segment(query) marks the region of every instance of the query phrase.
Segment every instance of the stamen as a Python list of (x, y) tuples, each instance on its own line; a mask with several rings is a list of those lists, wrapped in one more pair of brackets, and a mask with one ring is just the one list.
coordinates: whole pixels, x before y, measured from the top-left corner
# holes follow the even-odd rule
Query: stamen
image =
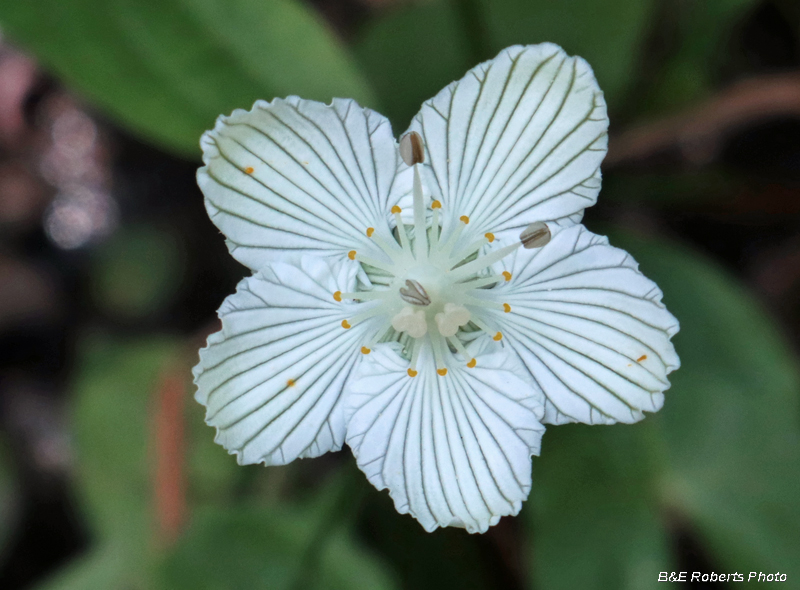
[(463, 230), (466, 225), (462, 218), (462, 223), (456, 225), (456, 227), (448, 238), (445, 244), (441, 247), (439, 251), (445, 256), (449, 257), (452, 247), (456, 242), (460, 236)]
[(503, 303), (503, 309), (505, 313), (507, 313), (511, 312), (511, 306), (507, 303)]
[(418, 374), (416, 370), (416, 367), (421, 350), (422, 346), (422, 339), (415, 339), (412, 347), (412, 351), (409, 369), (407, 371), (409, 377), (414, 377)]
[(431, 333), (431, 344), (433, 349), (435, 364), (437, 368), (437, 372), (440, 376), (444, 376), (447, 374), (447, 370), (444, 365), (442, 351), (445, 346), (444, 340), (440, 334), (436, 333)]
[[(413, 193), (414, 213), (415, 241), (415, 255), (417, 260), (422, 260), (427, 258), (428, 250), (427, 236), (425, 218), (425, 210), (423, 202), (423, 197), (422, 186), (419, 171), (417, 165), (414, 168)], [(411, 136), (419, 137), (417, 134), (412, 132)]]
[(520, 240), (525, 248), (528, 249), (538, 248), (547, 244), (551, 238), (551, 233), (549, 227), (544, 222), (536, 222), (527, 226), (527, 227), (520, 235)]
[(495, 237), (493, 233), (490, 232), (485, 234), (485, 238), (491, 243), (494, 241)]
[(349, 293), (342, 293), (338, 291), (333, 294), (333, 298), (337, 301), (341, 301), (344, 299), (367, 301), (390, 298), (391, 294), (388, 290), (373, 290), (368, 291)]
[(463, 215), (459, 218), (465, 225), (469, 224), (470, 220), (468, 216), (464, 215)]
[(441, 202), (437, 200), (433, 200), (431, 205), (432, 213), (431, 243), (431, 255), (437, 249), (439, 238), (439, 214), (441, 207)]
[(371, 351), (371, 349), (365, 346), (362, 346), (361, 349), (361, 353), (365, 355), (369, 354)]
[(396, 205), (392, 207), (391, 211), (394, 215), (398, 233), (403, 250), (410, 253), (410, 242), (403, 223), (401, 216), (402, 209)]
[(473, 290), (484, 286), (498, 283), (506, 278), (502, 275), (493, 275), (491, 276), (473, 279), (453, 285), (453, 288), (460, 288), (461, 291)]
[(489, 328), (486, 324), (476, 317), (473, 316), (471, 319), (472, 323), (473, 323), (484, 332), (487, 334), (492, 335), (492, 339), (499, 342), (502, 338), (502, 333), (499, 331), (495, 331)]
[(361, 313), (356, 315), (348, 320), (347, 319), (343, 320), (341, 324), (343, 328), (348, 329), (357, 324), (365, 320), (385, 313), (384, 305), (376, 305), (378, 306), (373, 306), (369, 309)]
[(393, 273), (394, 266), (370, 257), (359, 254), (354, 250), (347, 253), (350, 260), (355, 260), (383, 270), (389, 273)]
[(466, 248), (451, 256), (447, 263), (449, 267), (453, 266), (479, 250), (483, 246), (492, 241), (487, 238), (482, 238), (471, 244)]
[(508, 271), (503, 271), (502, 274), (506, 282), (508, 282), (510, 281), (512, 277), (512, 273), (511, 273)]
[(413, 305), (424, 306), (430, 305), (431, 300), (423, 286), (418, 281), (411, 279), (407, 279), (405, 282), (406, 286), (399, 289), (401, 299)]
[(399, 147), (401, 156), (406, 165), (410, 166), (424, 162), (424, 152), (423, 143), (420, 135), (416, 132), (412, 131), (401, 138)]
[(450, 275), (453, 280), (470, 275), (491, 265), (512, 253), (523, 243), (518, 242), (517, 243), (503, 247), (473, 261), (452, 270)]
[(447, 340), (452, 344), (463, 358), (464, 360), (471, 359), (467, 363), (468, 368), (474, 368), (477, 363), (476, 359), (469, 354), (464, 346), (458, 338), (454, 337), (449, 337)]
[(366, 233), (367, 237), (372, 237), (373, 234), (375, 230), (373, 227), (369, 227), (366, 229)]

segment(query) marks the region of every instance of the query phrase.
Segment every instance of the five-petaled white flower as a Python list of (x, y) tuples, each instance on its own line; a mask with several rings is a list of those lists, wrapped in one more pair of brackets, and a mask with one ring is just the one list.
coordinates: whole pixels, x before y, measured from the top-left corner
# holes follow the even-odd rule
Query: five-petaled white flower
[(538, 454), (545, 424), (635, 422), (661, 407), (668, 374), (680, 364), (669, 338), (679, 330), (677, 320), (662, 306), (660, 289), (640, 273), (632, 257), (580, 226), (584, 208), (596, 202), (607, 141), (607, 108), (589, 65), (551, 44), (508, 48), (426, 102), (398, 145), (386, 118), (347, 99), (327, 105), (294, 97), (256, 103), (251, 111), (235, 111), (202, 137), (205, 166), (197, 173), (210, 217), (225, 235), (232, 255), (254, 271), (221, 306), (222, 330), (210, 336), (195, 372), (198, 401), (207, 407), (207, 422), (217, 428), (217, 441), (244, 463), (282, 464), (350, 446), (367, 478), (379, 489), (388, 488), (399, 512), (412, 514), (429, 531), (441, 526), (460, 526), (476, 533), (519, 511), (531, 488), (531, 454)]

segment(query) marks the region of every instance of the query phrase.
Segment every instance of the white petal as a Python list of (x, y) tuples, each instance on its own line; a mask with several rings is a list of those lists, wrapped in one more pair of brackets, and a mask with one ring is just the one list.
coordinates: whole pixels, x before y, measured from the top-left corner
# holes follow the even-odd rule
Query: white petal
[(360, 364), (346, 391), (347, 440), (361, 469), (378, 489), (388, 488), (398, 512), (412, 514), (428, 532), (440, 526), (461, 526), (472, 532), (483, 532), (503, 515), (517, 514), (531, 487), (531, 454), (538, 454), (544, 428), (539, 421), (543, 411), (539, 398), (528, 383), (520, 378), (515, 358), (503, 351), (479, 357), (477, 368), (454, 367), (443, 377), (436, 374), (433, 360), (427, 351), (422, 353), (417, 366), (419, 374), (411, 379), (406, 372), (408, 364), (387, 345), (382, 345)]
[(209, 215), (226, 236), (232, 254), (240, 261), (256, 271), (268, 260), (295, 260), (302, 254), (343, 257), (350, 249), (381, 255), (364, 233), (369, 226), (388, 236), (387, 220), (391, 205), (388, 201), (399, 157), (390, 124), (385, 117), (350, 100), (336, 99), (329, 105), (291, 97), (267, 102), (257, 101), (251, 111), (235, 110), (230, 117), (219, 117), (214, 129), (206, 133), (201, 140), (205, 166), (198, 171), (198, 182), (204, 194)]
[(209, 337), (207, 347), (200, 351), (200, 363), (195, 367), (196, 399), (207, 408), (206, 422), (217, 428), (217, 442), (236, 455), (240, 463), (286, 464), (298, 457), (311, 457), (342, 448), (345, 427), (341, 404), (342, 389), (358, 357), (369, 321), (345, 330), (340, 323), (359, 310), (367, 309), (369, 304), (337, 303), (331, 295), (337, 290), (345, 291), (353, 287), (358, 265), (304, 256), (300, 267), (278, 262), (269, 264), (259, 273), (242, 281), (234, 294), (226, 299), (219, 311), (223, 328)]
[(661, 303), (662, 293), (657, 285), (640, 273), (636, 262), (625, 251), (609, 246), (606, 238), (595, 235), (579, 225), (559, 231), (549, 244), (538, 250), (519, 250), (506, 267), (514, 275), (510, 283), (483, 291), (478, 295), (511, 305), (511, 313), (482, 310), (483, 318), (503, 332), (505, 343), (515, 350), (547, 397), (545, 423), (583, 422), (592, 423), (636, 422), (644, 417), (643, 411), (658, 411), (663, 403), (663, 392), (669, 387), (668, 374), (679, 367), (680, 362), (670, 339), (679, 329), (678, 322)]
[(581, 58), (568, 56), (556, 45), (547, 43), (533, 46), (516, 46), (505, 49), (497, 57), (470, 70), (464, 78), (451, 84), (423, 106), (409, 128), (423, 135), (429, 184), (442, 201), (445, 214), (444, 237), (461, 214), (469, 216), (471, 221), (462, 238), (467, 242), (486, 232), (518, 231), (534, 221), (550, 221), (565, 225), (579, 223), (584, 209), (595, 203), (600, 187), (599, 166), (606, 152), (608, 123), (605, 101), (589, 65)]

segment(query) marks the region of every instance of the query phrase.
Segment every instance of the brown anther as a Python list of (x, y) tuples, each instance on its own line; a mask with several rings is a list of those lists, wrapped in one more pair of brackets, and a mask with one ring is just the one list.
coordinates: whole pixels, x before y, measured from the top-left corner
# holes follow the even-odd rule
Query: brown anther
[(468, 224), (469, 224), (470, 220), (468, 216), (464, 215), (463, 215), (459, 218), (465, 225)]
[(419, 373), (415, 370), (410, 368), (406, 370), (409, 377), (414, 377)]
[(424, 150), (421, 136), (417, 133), (412, 131), (401, 138), (400, 143), (400, 153), (402, 158), (406, 165), (410, 166), (424, 162)]
[(437, 200), (433, 200), (431, 206), (432, 209), (440, 209), (443, 207), (442, 206), (441, 202)]
[(467, 367), (470, 368), (474, 368), (476, 365), (477, 364), (477, 360), (474, 358), (473, 358), (467, 363)]
[(342, 300), (341, 291), (335, 291), (333, 295), (333, 299), (338, 302), (341, 302)]
[(351, 324), (345, 319), (346, 320), (342, 320), (341, 325), (344, 329), (349, 329), (351, 328)]
[(351, 260), (355, 260), (357, 252), (354, 250), (352, 250), (348, 252), (348, 258)]
[(502, 333), (498, 331), (493, 337), (493, 340), (498, 341), (502, 340), (503, 336)]
[(439, 368), (441, 369), (437, 369), (437, 371), (438, 375), (443, 376), (445, 376), (446, 375), (448, 371), (447, 368)]
[(503, 271), (502, 274), (506, 282), (510, 281), (512, 277), (512, 273), (511, 273), (508, 271)]
[(366, 347), (367, 346), (362, 346), (361, 349), (361, 353), (365, 355), (369, 354), (371, 351), (372, 350)]
[(491, 243), (495, 240), (495, 238), (494, 234), (490, 232), (485, 234), (485, 238)]
[(391, 208), (391, 213), (393, 214), (397, 214), (401, 213), (402, 209), (397, 205), (396, 205)]
[(638, 358), (636, 362), (639, 363), (640, 363), (647, 359), (647, 355), (642, 355), (642, 356)]
[(551, 233), (547, 225), (542, 222), (536, 222), (529, 225), (520, 235), (520, 240), (522, 243), (524, 248), (529, 249), (538, 248), (547, 244), (551, 238)]
[(423, 286), (419, 282), (412, 279), (408, 279), (405, 281), (406, 287), (399, 288), (400, 296), (404, 301), (413, 305), (422, 306), (430, 305), (431, 300)]
[(366, 231), (366, 233), (367, 237), (371, 237), (373, 234), (375, 230), (373, 227), (368, 227)]
[(505, 313), (509, 313), (511, 310), (511, 306), (507, 303), (503, 303), (503, 309)]

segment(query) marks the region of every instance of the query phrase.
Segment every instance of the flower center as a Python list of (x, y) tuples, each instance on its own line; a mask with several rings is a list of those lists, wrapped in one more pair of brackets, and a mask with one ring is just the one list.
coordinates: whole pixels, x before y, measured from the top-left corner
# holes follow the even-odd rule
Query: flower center
[(428, 210), (424, 205), (422, 184), (418, 167), (424, 157), (420, 138), (415, 132), (401, 139), (400, 152), (407, 164), (414, 167), (413, 196), (414, 225), (408, 227), (402, 222), (400, 206), (395, 205), (392, 209), (396, 223), (396, 240), (385, 240), (378, 236), (373, 228), (367, 228), (366, 233), (386, 255), (390, 262), (381, 261), (366, 257), (354, 250), (349, 253), (350, 259), (359, 261), (365, 266), (374, 286), (372, 290), (349, 293), (334, 292), (334, 299), (341, 302), (342, 298), (377, 302), (366, 311), (342, 323), (344, 329), (378, 315), (384, 318), (366, 345), (360, 350), (367, 355), (373, 346), (393, 331), (404, 347), (410, 362), (408, 375), (416, 376), (416, 363), (424, 342), (430, 341), (439, 375), (447, 374), (445, 358), (458, 354), (469, 367), (475, 367), (476, 361), (467, 351), (462, 339), (465, 333), (481, 330), (499, 342), (503, 335), (475, 315), (482, 308), (494, 308), (507, 312), (511, 311), (510, 305), (491, 302), (473, 295), (473, 291), (511, 280), (511, 273), (491, 274), (490, 267), (522, 246), (527, 248), (540, 247), (549, 241), (550, 233), (545, 223), (533, 223), (521, 234), (519, 242), (482, 254), (483, 247), (496, 239), (490, 232), (468, 245), (459, 247), (459, 239), (470, 220), (464, 214), (446, 239), (441, 239), (439, 220), (442, 204), (437, 199), (431, 202), (431, 225), (427, 225)]

